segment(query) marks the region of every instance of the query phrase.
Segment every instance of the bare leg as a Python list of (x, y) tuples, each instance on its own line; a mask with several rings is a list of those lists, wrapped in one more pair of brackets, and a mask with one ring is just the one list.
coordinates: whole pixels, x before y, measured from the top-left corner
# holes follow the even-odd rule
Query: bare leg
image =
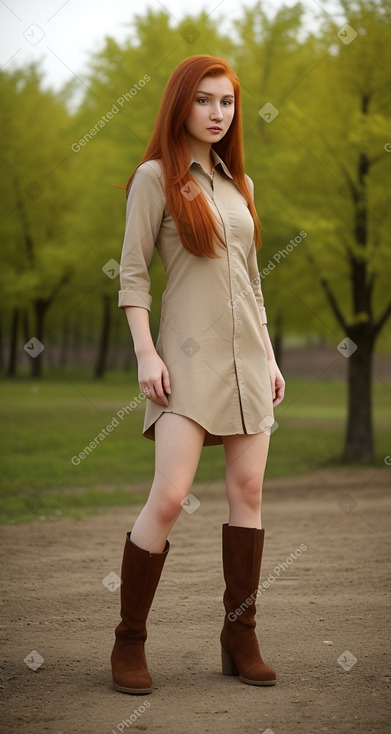
[(254, 435), (242, 434), (223, 437), (226, 465), (226, 491), (229, 508), (229, 525), (262, 529), (261, 516), (262, 486), (270, 439), (266, 432)]
[(172, 413), (162, 413), (155, 425), (155, 474), (147, 502), (134, 524), (131, 537), (133, 543), (151, 553), (159, 553), (163, 552), (168, 535), (182, 509), (181, 502), (190, 491), (198, 465), (205, 433), (205, 429), (191, 419), (184, 416)]

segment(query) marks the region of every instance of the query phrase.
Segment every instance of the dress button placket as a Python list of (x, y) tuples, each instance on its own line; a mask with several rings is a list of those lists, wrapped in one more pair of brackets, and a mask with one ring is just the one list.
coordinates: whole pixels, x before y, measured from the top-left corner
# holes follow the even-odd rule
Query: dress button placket
[(215, 197), (213, 197), (217, 209), (223, 222), (225, 239), (227, 250), (227, 256), (230, 285), (230, 290), (231, 302), (237, 303), (236, 307), (231, 309), (233, 325), (233, 353), (234, 367), (238, 393), (243, 428), (246, 433), (246, 429), (243, 410), (242, 393), (243, 392), (240, 356), (238, 345), (240, 342), (240, 332), (241, 328), (240, 313), (240, 304), (235, 301), (235, 296), (238, 291), (236, 280), (236, 276), (234, 263), (235, 257), (235, 250), (232, 242), (229, 224), (224, 223), (229, 220), (226, 215), (224, 219), (222, 212), (218, 206)]
[(201, 175), (207, 178), (210, 185), (210, 195), (212, 199), (220, 218), (227, 250), (227, 258), (229, 277), (229, 282), (231, 301), (237, 304), (235, 308), (231, 309), (233, 329), (233, 343), (232, 347), (234, 366), (242, 423), (244, 432), (247, 433), (244, 415), (243, 404), (245, 401), (242, 376), (240, 354), (238, 348), (238, 344), (240, 341), (240, 332), (241, 328), (240, 317), (240, 303), (235, 302), (235, 295), (238, 290), (236, 285), (235, 270), (232, 260), (234, 259), (234, 249), (231, 245), (229, 224), (226, 224), (228, 218), (225, 214), (218, 195), (218, 191), (220, 183), (219, 178), (211, 177), (200, 165), (200, 171)]

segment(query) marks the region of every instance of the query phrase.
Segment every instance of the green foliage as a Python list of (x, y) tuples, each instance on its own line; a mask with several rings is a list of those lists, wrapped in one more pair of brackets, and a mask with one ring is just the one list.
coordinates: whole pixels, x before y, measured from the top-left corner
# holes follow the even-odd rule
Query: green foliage
[[(297, 334), (301, 327), (335, 343), (344, 335), (332, 316), (320, 283), (320, 278), (327, 278), (347, 321), (363, 317), (356, 313), (352, 301), (351, 257), (364, 258), (368, 264), (368, 277), (374, 278), (373, 315), (378, 318), (389, 302), (388, 284), (391, 276), (389, 241), (391, 214), (387, 201), (391, 183), (389, 157), (384, 146), (389, 140), (388, 122), (391, 104), (391, 84), (388, 72), (391, 57), (391, 25), (382, 3), (360, 3), (353, 6), (342, 3), (347, 17), (358, 36), (346, 46), (337, 35), (344, 21), (337, 25), (329, 14), (324, 22), (319, 35), (302, 38), (302, 7), (282, 8), (270, 22), (266, 17), (261, 4), (248, 11), (241, 26), (241, 44), (237, 67), (249, 93), (243, 100), (249, 130), (245, 139), (249, 173), (255, 179), (258, 207), (263, 223), (264, 248), (259, 257), (260, 264), (266, 263), (303, 229), (308, 235), (289, 255), (282, 258), (272, 277), (264, 282), (265, 298), (271, 323), (278, 319), (284, 323), (284, 333)], [(368, 214), (368, 237), (364, 248), (358, 246), (355, 228), (355, 199), (360, 196)], [(257, 115), (257, 110), (270, 101), (278, 111), (278, 115), (269, 123)], [(358, 178), (358, 164), (363, 154), (371, 164), (363, 183)], [(382, 343), (390, 345), (390, 338), (384, 333)]]
[(7, 309), (17, 304), (28, 306), (38, 296), (47, 297), (73, 265), (74, 255), (63, 225), (62, 214), (67, 207), (69, 194), (67, 152), (64, 143), (64, 135), (69, 119), (65, 105), (51, 92), (41, 90), (41, 75), (34, 65), (23, 71), (0, 75), (0, 94), (8, 103), (1, 106), (0, 123), (7, 141), (7, 147), (1, 160), (0, 184), (1, 188), (0, 207), (2, 226), (2, 246), (5, 269), (1, 269), (3, 307)]

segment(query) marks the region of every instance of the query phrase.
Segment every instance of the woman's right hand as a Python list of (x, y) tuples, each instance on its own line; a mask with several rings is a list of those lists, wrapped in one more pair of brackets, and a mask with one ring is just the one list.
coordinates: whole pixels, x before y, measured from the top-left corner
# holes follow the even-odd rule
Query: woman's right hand
[(141, 391), (151, 401), (163, 406), (168, 406), (168, 400), (167, 395), (171, 394), (169, 373), (163, 361), (156, 351), (138, 357), (138, 378)]

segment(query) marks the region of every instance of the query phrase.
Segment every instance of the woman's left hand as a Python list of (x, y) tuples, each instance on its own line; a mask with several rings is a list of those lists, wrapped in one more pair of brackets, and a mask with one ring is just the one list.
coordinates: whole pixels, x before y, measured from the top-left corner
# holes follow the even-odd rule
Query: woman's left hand
[(272, 393), (273, 401), (273, 407), (275, 408), (283, 401), (285, 392), (285, 381), (279, 368), (274, 358), (269, 360), (268, 361), (269, 373)]

